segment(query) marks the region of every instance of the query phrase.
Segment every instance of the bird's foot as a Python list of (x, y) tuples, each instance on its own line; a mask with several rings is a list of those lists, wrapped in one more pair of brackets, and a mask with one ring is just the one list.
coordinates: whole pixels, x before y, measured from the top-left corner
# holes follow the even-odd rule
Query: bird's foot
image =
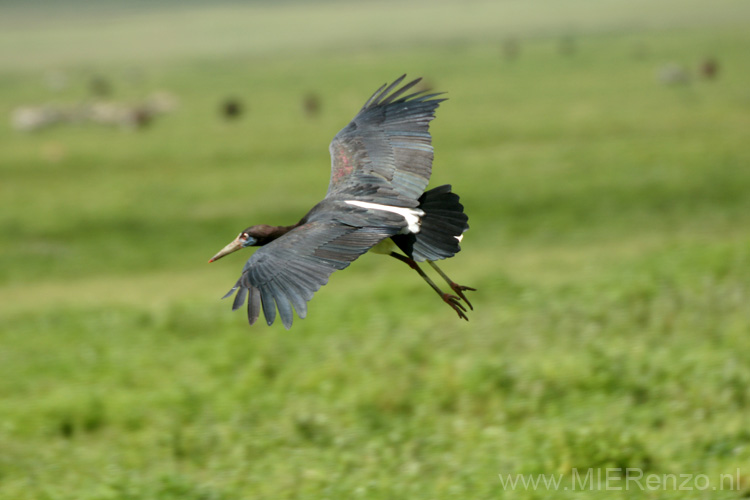
[(460, 285), (452, 281), (450, 284), (451, 289), (468, 305), (471, 310), (474, 310), (472, 305), (463, 293), (463, 291), (475, 291), (477, 289), (466, 286)]
[(459, 297), (445, 293), (441, 296), (444, 302), (451, 306), (461, 319), (468, 321), (468, 317), (465, 315), (466, 309), (460, 302)]

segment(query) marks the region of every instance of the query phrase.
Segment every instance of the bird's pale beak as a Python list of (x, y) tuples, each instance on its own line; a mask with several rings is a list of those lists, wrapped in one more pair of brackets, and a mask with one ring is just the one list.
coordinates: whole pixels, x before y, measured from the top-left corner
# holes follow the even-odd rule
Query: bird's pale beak
[(215, 255), (208, 261), (210, 263), (219, 259), (242, 248), (243, 248), (244, 241), (240, 235), (227, 245), (220, 251)]

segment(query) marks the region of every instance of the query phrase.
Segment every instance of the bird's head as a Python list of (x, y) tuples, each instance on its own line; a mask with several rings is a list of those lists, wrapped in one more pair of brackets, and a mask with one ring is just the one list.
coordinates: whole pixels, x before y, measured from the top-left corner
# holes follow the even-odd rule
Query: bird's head
[(231, 242), (210, 259), (209, 263), (217, 260), (242, 248), (253, 246), (260, 246), (265, 244), (273, 238), (269, 238), (273, 233), (274, 227), (262, 224), (249, 227), (244, 230)]

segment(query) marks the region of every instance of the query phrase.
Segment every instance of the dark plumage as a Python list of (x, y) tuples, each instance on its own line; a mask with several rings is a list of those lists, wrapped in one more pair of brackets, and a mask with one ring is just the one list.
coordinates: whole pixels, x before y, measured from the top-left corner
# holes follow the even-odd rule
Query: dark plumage
[[(238, 309), (247, 301), (248, 319), (251, 325), (259, 318), (261, 307), (269, 325), (275, 321), (277, 309), (285, 328), (290, 328), (293, 320), (292, 307), (303, 319), (307, 312), (307, 303), (334, 271), (346, 268), (355, 259), (373, 247), (405, 262), (417, 271), (462, 318), (467, 319), (461, 299), (471, 308), (462, 291), (473, 289), (453, 283), (432, 261), (451, 257), (460, 250), (460, 238), (469, 225), (458, 198), (447, 185), (425, 192), (431, 173), (433, 154), (428, 128), (437, 107), (443, 100), (438, 94), (406, 93), (421, 80), (415, 80), (400, 87), (405, 75), (388, 86), (384, 85), (369, 99), (351, 122), (335, 136), (330, 145), (332, 162), (330, 182), (326, 196), (297, 223), (290, 226), (252, 225), (212, 258), (211, 262), (243, 247), (260, 246), (247, 262), (238, 281), (225, 298), (237, 290), (232, 309)], [(426, 276), (416, 262), (426, 260), (449, 284), (457, 296), (444, 293)], [(397, 253), (395, 244), (406, 255)], [(386, 242), (394, 244), (388, 249)]]

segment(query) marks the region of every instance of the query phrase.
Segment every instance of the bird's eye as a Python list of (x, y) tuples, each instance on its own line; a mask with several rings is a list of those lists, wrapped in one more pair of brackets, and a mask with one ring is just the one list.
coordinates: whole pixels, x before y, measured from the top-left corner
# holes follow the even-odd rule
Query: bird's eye
[(240, 234), (240, 239), (245, 240), (246, 240), (250, 237), (248, 233), (244, 232)]

